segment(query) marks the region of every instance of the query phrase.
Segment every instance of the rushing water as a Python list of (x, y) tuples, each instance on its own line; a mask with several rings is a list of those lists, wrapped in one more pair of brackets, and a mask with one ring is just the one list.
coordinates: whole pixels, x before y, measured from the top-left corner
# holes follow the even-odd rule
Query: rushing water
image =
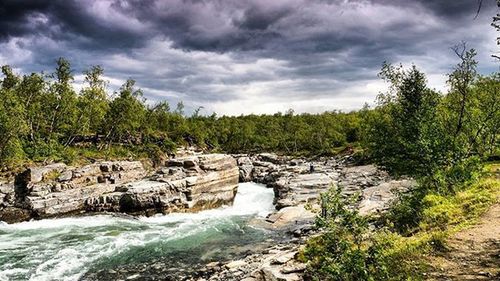
[(115, 269), (122, 266), (141, 264), (150, 264), (158, 260), (165, 261), (175, 267), (186, 266), (224, 259), (246, 246), (251, 248), (252, 244), (268, 239), (270, 234), (265, 231), (248, 225), (249, 221), (266, 215), (272, 210), (273, 191), (262, 186), (252, 183), (244, 183), (239, 185), (233, 206), (193, 213), (180, 213), (149, 217), (132, 218), (109, 215), (101, 215), (82, 217), (50, 219), (12, 224), (0, 223), (0, 280), (77, 280), (90, 273)]

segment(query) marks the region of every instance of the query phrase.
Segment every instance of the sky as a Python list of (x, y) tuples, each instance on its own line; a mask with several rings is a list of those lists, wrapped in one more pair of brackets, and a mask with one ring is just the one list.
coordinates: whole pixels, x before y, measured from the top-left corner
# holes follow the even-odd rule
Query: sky
[(81, 0), (0, 0), (0, 65), (9, 64), (20, 74), (42, 71), (52, 73), (57, 57), (65, 57), (72, 63), (77, 87), (81, 87), (83, 71), (93, 65), (102, 65), (111, 93), (129, 78), (136, 80), (150, 104), (166, 99), (173, 107), (182, 100), (188, 111), (203, 106), (202, 114), (230, 115), (274, 113), (291, 109), (298, 113), (307, 112), (313, 113), (335, 110), (349, 111), (361, 108), (366, 103), (372, 104), (377, 94), (387, 87), (377, 76), (384, 61), (410, 66), (414, 64), (427, 74), (429, 86), (443, 92), (447, 90), (446, 75), (458, 61), (450, 47), (465, 41), (469, 47), (477, 49), (480, 73), (487, 74), (499, 70), (499, 64), (490, 55), (498, 51), (496, 30), (489, 25), (497, 11), (495, 0), (485, 0), (477, 17), (478, 0), (255, 0)]

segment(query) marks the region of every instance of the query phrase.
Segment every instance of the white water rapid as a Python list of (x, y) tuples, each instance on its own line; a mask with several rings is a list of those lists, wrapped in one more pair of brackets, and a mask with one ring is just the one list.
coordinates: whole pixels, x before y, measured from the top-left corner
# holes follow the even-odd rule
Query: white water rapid
[(264, 217), (273, 210), (273, 190), (254, 183), (241, 183), (233, 205), (195, 213), (179, 213), (149, 217), (132, 218), (112, 215), (100, 215), (81, 217), (49, 219), (11, 224), (0, 223), (0, 280), (34, 280), (38, 281), (51, 280), (78, 280), (88, 272), (103, 270), (124, 264), (147, 263), (153, 259), (164, 259), (181, 260), (186, 263), (217, 259), (225, 253), (221, 249), (228, 249), (236, 245), (242, 245), (262, 240), (266, 237), (265, 231), (249, 226), (247, 222), (255, 217)]

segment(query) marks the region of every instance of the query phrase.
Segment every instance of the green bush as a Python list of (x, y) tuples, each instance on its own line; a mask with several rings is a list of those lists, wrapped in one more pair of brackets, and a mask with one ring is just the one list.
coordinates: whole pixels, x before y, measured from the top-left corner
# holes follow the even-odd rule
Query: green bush
[(404, 260), (400, 260), (401, 250), (396, 250), (396, 245), (399, 240), (395, 238), (396, 236), (386, 232), (373, 232), (369, 230), (367, 219), (359, 215), (356, 209), (352, 208), (352, 204), (357, 201), (357, 196), (342, 198), (340, 189), (333, 188), (321, 196), (322, 202), (322, 213), (317, 219), (317, 226), (323, 229), (324, 233), (319, 236), (310, 239), (307, 243), (306, 248), (300, 253), (300, 258), (309, 264), (305, 273), (306, 279), (316, 280), (417, 280), (411, 278), (412, 273)]

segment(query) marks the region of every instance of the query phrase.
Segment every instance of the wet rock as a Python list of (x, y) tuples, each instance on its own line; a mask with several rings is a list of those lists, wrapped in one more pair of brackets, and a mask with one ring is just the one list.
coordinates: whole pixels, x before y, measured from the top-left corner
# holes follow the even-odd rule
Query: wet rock
[(243, 165), (239, 167), (239, 178), (240, 182), (247, 182), (251, 181), (253, 177), (252, 172), (253, 174), (254, 166), (252, 165)]
[(0, 209), (0, 221), (9, 222), (7, 223), (28, 220), (31, 216), (30, 212), (28, 210), (20, 208), (9, 206), (4, 208)]

